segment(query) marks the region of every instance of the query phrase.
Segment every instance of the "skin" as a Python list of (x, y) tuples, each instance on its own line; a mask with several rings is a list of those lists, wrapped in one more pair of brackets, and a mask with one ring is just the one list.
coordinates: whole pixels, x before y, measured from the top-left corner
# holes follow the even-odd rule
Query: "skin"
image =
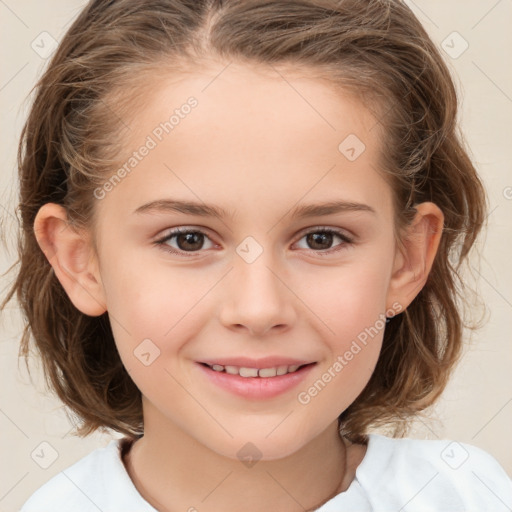
[[(270, 68), (258, 70), (233, 63), (219, 75), (225, 64), (215, 64), (178, 80), (160, 82), (142, 110), (132, 113), (123, 146), (127, 158), (172, 111), (194, 95), (199, 105), (136, 166), (134, 170), (96, 204), (96, 231), (78, 231), (69, 226), (64, 208), (51, 202), (40, 209), (34, 224), (36, 237), (71, 300), (80, 311), (93, 317), (108, 311), (116, 343), (124, 364), (143, 395), (145, 436), (134, 444), (124, 463), (140, 494), (158, 510), (244, 511), (301, 511), (315, 508), (349, 487), (366, 448), (343, 441), (337, 433), (337, 416), (351, 404), (367, 383), (379, 357), (383, 329), (307, 404), (300, 403), (296, 395), (312, 386), (351, 345), (358, 335), (398, 304), (404, 311), (426, 282), (440, 239), (444, 215), (433, 202), (419, 205), (406, 242), (400, 249), (395, 237), (392, 190), (377, 170), (381, 148), (378, 122), (363, 105), (316, 77), (286, 73), (286, 80)], [(288, 356), (318, 363), (302, 384), (280, 396), (262, 401), (243, 399), (210, 384), (194, 362), (202, 359), (234, 355), (258, 358), (270, 355)], [(224, 208), (231, 216), (220, 219), (175, 212), (135, 214), (134, 210), (147, 202), (168, 198), (203, 202)], [(204, 232), (202, 249), (179, 256), (154, 243), (179, 225)], [(374, 211), (347, 211), (302, 219), (291, 216), (296, 204), (323, 203), (334, 199), (368, 204)], [(349, 161), (337, 148), (348, 134), (356, 134), (367, 148), (355, 161)], [(237, 254), (235, 249), (250, 235), (264, 251), (250, 264)], [(350, 244), (335, 236), (317, 245), (305, 235), (329, 226), (353, 238)], [(148, 367), (135, 357), (134, 350), (147, 338), (161, 353)], [(262, 455), (252, 468), (241, 463), (236, 453), (250, 441)], [(174, 237), (166, 246), (185, 252), (190, 246)]]

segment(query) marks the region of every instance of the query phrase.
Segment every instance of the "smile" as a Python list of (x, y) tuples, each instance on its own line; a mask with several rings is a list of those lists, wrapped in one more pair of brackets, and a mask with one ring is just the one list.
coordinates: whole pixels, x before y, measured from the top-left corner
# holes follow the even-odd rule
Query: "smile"
[(316, 363), (308, 363), (301, 365), (282, 365), (259, 368), (241, 366), (199, 363), (195, 365), (206, 378), (209, 385), (213, 384), (217, 388), (246, 399), (255, 400), (264, 400), (272, 398), (291, 390), (299, 385), (312, 370)]
[(296, 371), (306, 365), (283, 365), (275, 367), (265, 368), (260, 369), (247, 367), (240, 367), (229, 365), (225, 366), (217, 364), (207, 365), (215, 371), (220, 372), (224, 372), (233, 375), (239, 375), (242, 377), (253, 377), (270, 378), (296, 372)]

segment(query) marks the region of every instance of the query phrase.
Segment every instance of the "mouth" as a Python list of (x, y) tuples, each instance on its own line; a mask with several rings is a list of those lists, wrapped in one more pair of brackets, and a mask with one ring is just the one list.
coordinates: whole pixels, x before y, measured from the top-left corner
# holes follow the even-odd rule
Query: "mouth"
[(215, 362), (197, 362), (196, 366), (204, 377), (209, 385), (213, 384), (216, 388), (245, 399), (258, 401), (271, 399), (291, 391), (304, 381), (318, 362), (293, 361), (280, 359), (279, 363), (285, 362), (294, 364), (275, 364), (276, 359), (256, 362), (252, 359), (252, 364), (237, 358), (240, 365), (235, 365), (233, 361), (224, 360)]
[(316, 364), (317, 363), (309, 363), (297, 365), (298, 364), (288, 365), (281, 365), (264, 368), (256, 368), (248, 366), (225, 365), (217, 364), (199, 363), (202, 365), (207, 367), (216, 372), (229, 374), (230, 375), (238, 375), (244, 378), (272, 378), (298, 372), (303, 368), (309, 366)]

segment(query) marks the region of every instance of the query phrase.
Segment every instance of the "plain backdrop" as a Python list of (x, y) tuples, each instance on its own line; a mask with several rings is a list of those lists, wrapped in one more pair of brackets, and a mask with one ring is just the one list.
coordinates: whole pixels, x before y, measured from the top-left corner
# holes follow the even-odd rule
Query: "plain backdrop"
[[(441, 50), (455, 78), (461, 101), (460, 121), (477, 167), (486, 185), (490, 204), (487, 235), (480, 242), (481, 259), (472, 262), (473, 274), (488, 311), (485, 326), (468, 339), (465, 356), (430, 419), (417, 420), (409, 437), (451, 439), (475, 445), (490, 452), (512, 476), (512, 444), (510, 433), (512, 422), (512, 346), (510, 333), (512, 312), (512, 273), (510, 262), (512, 251), (512, 145), (510, 124), (512, 120), (512, 30), (512, 2), (508, 0), (443, 0), (407, 2)], [(17, 305), (13, 300), (0, 321), (0, 366), (1, 384), (0, 417), (1, 445), (0, 512), (16, 511), (36, 488), (96, 447), (104, 445), (112, 438), (105, 434), (79, 438), (70, 433), (72, 428), (60, 403), (46, 392), (40, 375), (35, 370), (31, 380), (17, 355), (23, 326)], [(3, 225), (10, 248), (1, 252), (1, 271), (5, 272), (16, 260), (14, 210), (17, 204), (16, 153), (19, 136), (29, 105), (27, 96), (45, 66), (53, 38), (58, 42), (85, 2), (76, 0), (16, 1), (0, 0), (0, 49), (2, 60), (0, 80), (2, 171), (0, 175), (2, 192), (0, 202)], [(13, 278), (11, 274), (2, 278), (2, 296)]]

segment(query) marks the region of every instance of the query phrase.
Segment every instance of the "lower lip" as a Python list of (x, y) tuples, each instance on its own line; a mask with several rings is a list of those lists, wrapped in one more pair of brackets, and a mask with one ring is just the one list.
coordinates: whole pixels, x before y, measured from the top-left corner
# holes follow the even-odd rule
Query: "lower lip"
[(292, 389), (305, 379), (316, 363), (309, 364), (301, 368), (295, 372), (273, 377), (243, 377), (213, 370), (209, 367), (200, 363), (197, 363), (203, 373), (209, 378), (211, 382), (224, 389), (244, 398), (251, 399), (259, 399), (263, 400), (275, 397)]

